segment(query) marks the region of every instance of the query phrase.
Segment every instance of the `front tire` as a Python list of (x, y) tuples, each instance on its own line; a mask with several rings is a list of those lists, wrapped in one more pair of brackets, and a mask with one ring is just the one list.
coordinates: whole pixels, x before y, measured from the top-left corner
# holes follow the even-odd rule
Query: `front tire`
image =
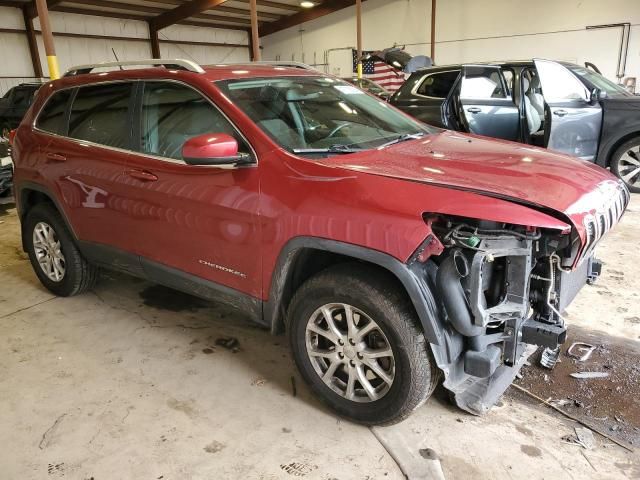
[(295, 361), (302, 376), (312, 390), (322, 401), (339, 414), (357, 422), (369, 425), (386, 425), (400, 422), (427, 400), (437, 384), (438, 372), (418, 321), (414, 308), (405, 292), (397, 286), (394, 278), (373, 268), (357, 264), (343, 264), (324, 270), (305, 282), (296, 293), (289, 308), (288, 321), (290, 343)]
[(93, 287), (98, 277), (98, 268), (88, 262), (82, 256), (75, 244), (59, 212), (49, 204), (42, 203), (33, 207), (27, 214), (23, 230), (26, 249), (35, 272), (42, 284), (49, 290), (56, 295), (65, 297), (79, 294)]
[(629, 190), (634, 193), (640, 193), (640, 137), (636, 137), (621, 145), (613, 154), (611, 160), (611, 168), (614, 174), (624, 182)]

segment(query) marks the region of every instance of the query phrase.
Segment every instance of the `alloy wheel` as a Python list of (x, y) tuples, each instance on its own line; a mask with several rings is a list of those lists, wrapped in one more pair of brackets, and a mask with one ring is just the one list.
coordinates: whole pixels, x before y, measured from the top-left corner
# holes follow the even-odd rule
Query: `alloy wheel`
[(640, 186), (640, 145), (635, 145), (630, 148), (619, 157), (618, 162), (618, 172), (621, 179), (629, 186)]
[(390, 343), (378, 324), (364, 312), (353, 306), (341, 303), (323, 305), (314, 312), (307, 322), (305, 334), (305, 342), (307, 354), (316, 373), (329, 388), (339, 395), (348, 400), (361, 403), (373, 402), (382, 398), (388, 393), (393, 383), (395, 374), (395, 359)]
[(61, 249), (60, 241), (54, 229), (48, 223), (42, 222), (38, 222), (33, 229), (33, 245), (36, 258), (42, 270), (49, 279), (55, 282), (59, 282), (64, 278), (66, 271), (66, 261)]

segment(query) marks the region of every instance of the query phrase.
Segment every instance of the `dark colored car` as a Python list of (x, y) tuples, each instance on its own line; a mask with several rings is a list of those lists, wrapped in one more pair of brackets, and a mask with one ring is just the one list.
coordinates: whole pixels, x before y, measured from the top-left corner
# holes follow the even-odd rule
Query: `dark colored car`
[(24, 115), (33, 101), (34, 95), (41, 85), (40, 83), (23, 83), (8, 90), (0, 100), (0, 137), (7, 138), (9, 131), (17, 127), (20, 123)]
[(10, 155), (9, 142), (8, 138), (6, 139), (0, 138), (0, 204), (8, 203), (10, 201), (13, 183), (13, 166)]
[(544, 147), (594, 162), (603, 167), (609, 167), (634, 192), (640, 192), (640, 99), (593, 70), (570, 63), (536, 59), (532, 61), (505, 62), (474, 65), (451, 65), (422, 69), (412, 74), (389, 101), (398, 108), (431, 125)]
[[(93, 73), (94, 66), (77, 67), (41, 90), (14, 137), (15, 185), (23, 245), (42, 284), (58, 296), (71, 296), (92, 288), (101, 268), (115, 269), (208, 299), (228, 302), (276, 334), (286, 330), (296, 364), (315, 394), (340, 414), (367, 425), (398, 422), (427, 400), (440, 378), (459, 407), (476, 414), (485, 413), (509, 385), (535, 344), (555, 348), (567, 335), (562, 312), (584, 284), (598, 272), (593, 249), (622, 216), (630, 197), (623, 183), (600, 167), (549, 151), (431, 128), (342, 80), (311, 70), (256, 64), (201, 67), (186, 60), (165, 60), (164, 67)], [(159, 65), (156, 58), (136, 64)]]
[(387, 90), (375, 82), (367, 78), (360, 78), (356, 77), (351, 77), (342, 79), (384, 100), (388, 100), (391, 96), (391, 92)]

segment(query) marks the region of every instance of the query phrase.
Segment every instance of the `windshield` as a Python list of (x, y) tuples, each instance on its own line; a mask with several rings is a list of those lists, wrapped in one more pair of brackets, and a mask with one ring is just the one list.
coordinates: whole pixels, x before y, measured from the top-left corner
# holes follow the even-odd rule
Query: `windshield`
[(355, 149), (376, 148), (392, 140), (409, 135), (431, 133), (428, 127), (395, 110), (385, 102), (366, 94), (354, 86), (338, 79), (317, 77), (279, 77), (221, 81), (216, 83), (230, 99), (241, 109), (267, 134), (287, 150), (298, 153), (317, 153), (324, 148), (329, 153), (350, 153), (344, 147)]
[(581, 67), (573, 67), (572, 65), (571, 69), (574, 73), (586, 80), (595, 87), (606, 93), (609, 97), (633, 96), (623, 87), (618, 85), (599, 74), (591, 70)]

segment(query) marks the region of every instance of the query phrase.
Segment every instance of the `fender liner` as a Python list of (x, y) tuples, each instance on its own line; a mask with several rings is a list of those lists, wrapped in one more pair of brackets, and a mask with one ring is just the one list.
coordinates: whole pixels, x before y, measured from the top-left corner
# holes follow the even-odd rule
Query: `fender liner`
[(397, 278), (406, 290), (421, 322), (425, 336), (429, 343), (439, 345), (444, 344), (443, 328), (438, 311), (438, 306), (428, 282), (424, 264), (417, 262), (406, 264), (383, 252), (352, 244), (315, 237), (295, 237), (287, 242), (281, 251), (277, 260), (272, 278), (269, 298), (263, 305), (263, 314), (265, 322), (270, 325), (274, 333), (286, 315), (283, 306), (283, 298), (285, 287), (292, 273), (295, 262), (299, 253), (306, 249), (319, 250), (339, 254), (379, 266), (387, 270)]

